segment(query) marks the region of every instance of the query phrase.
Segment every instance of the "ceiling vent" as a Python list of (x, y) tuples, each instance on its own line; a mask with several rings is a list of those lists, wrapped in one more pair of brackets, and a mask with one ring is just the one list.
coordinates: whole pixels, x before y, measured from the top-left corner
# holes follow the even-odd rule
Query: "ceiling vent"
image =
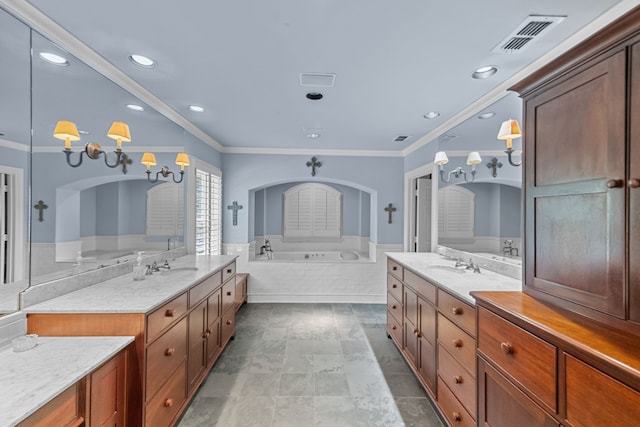
[(525, 48), (529, 46), (543, 34), (547, 34), (549, 30), (564, 20), (567, 16), (546, 16), (530, 15), (510, 34), (495, 47), (491, 52), (498, 53), (513, 53), (520, 52)]
[(301, 86), (327, 87), (332, 87), (334, 86), (336, 74), (331, 73), (327, 74), (315, 73), (300, 73), (299, 77)]
[(395, 137), (393, 141), (396, 142), (402, 142), (406, 140), (409, 136), (402, 135), (400, 136)]

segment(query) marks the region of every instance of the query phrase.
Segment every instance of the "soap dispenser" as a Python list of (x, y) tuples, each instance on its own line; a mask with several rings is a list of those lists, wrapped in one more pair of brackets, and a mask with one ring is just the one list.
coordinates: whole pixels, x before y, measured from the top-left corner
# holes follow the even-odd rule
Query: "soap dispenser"
[(136, 258), (137, 264), (134, 266), (133, 271), (133, 277), (134, 281), (144, 280), (145, 278), (146, 272), (146, 268), (142, 263), (142, 257), (143, 251), (139, 251), (138, 253), (137, 260)]

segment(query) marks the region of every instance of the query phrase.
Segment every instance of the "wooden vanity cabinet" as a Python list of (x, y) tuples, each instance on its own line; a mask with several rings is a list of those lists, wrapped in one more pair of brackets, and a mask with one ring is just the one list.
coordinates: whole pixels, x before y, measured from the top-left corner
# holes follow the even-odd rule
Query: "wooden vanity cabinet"
[(127, 360), (130, 349), (127, 347), (119, 352), (102, 365), (61, 393), (18, 425), (19, 427), (44, 426), (75, 426), (96, 427), (109, 426), (120, 427), (125, 425), (126, 416), (127, 370)]
[(476, 364), (475, 360), (476, 308), (443, 290), (438, 288), (438, 354), (438, 367), (437, 371), (438, 379), (438, 402), (442, 402), (442, 412), (451, 425), (474, 425), (476, 417), (477, 398), (476, 387)]
[(236, 278), (235, 301), (235, 307), (236, 313), (244, 303), (247, 302), (248, 294), (248, 273), (236, 273)]
[(160, 306), (149, 313), (29, 313), (27, 319), (29, 332), (45, 336), (85, 335), (120, 335), (135, 336), (135, 351), (129, 353), (127, 382), (127, 425), (157, 427), (173, 425), (180, 415), (229, 340), (235, 332), (235, 265), (234, 261)]

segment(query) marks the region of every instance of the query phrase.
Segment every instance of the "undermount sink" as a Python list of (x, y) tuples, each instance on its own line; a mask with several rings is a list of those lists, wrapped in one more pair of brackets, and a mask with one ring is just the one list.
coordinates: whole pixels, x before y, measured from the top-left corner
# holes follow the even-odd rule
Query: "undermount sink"
[(177, 268), (172, 268), (168, 270), (166, 270), (160, 273), (160, 275), (165, 276), (171, 275), (173, 274), (177, 274), (181, 272), (192, 271), (196, 271), (199, 269), (196, 267), (175, 267)]
[(466, 270), (462, 268), (457, 268), (452, 266), (440, 265), (436, 265), (438, 266), (433, 266), (430, 268), (437, 269), (447, 271), (459, 274), (463, 274), (467, 271)]

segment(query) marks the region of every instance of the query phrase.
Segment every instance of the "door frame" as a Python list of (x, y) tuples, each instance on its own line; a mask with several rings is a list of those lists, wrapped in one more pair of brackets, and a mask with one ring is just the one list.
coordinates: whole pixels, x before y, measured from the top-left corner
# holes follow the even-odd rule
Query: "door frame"
[(438, 199), (438, 182), (435, 164), (431, 162), (405, 173), (404, 178), (404, 201), (406, 208), (404, 211), (404, 229), (403, 250), (406, 252), (415, 252), (414, 238), (415, 234), (415, 211), (416, 179), (432, 173), (431, 214), (431, 246), (430, 250), (434, 252), (438, 239), (438, 211), (437, 207)]

